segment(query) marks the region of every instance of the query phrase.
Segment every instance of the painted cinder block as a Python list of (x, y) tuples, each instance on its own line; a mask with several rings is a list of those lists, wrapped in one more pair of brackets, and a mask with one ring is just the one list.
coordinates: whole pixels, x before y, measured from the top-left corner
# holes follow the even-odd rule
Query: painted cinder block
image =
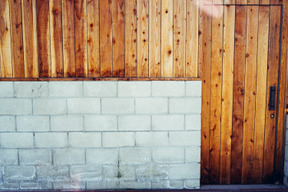
[(135, 146), (134, 132), (104, 132), (103, 134), (102, 132), (103, 143), (103, 147), (120, 147)]
[(136, 114), (167, 114), (168, 112), (168, 98), (137, 98), (135, 99), (136, 107)]
[(137, 132), (136, 135), (136, 146), (147, 147), (153, 147), (164, 146), (168, 146), (169, 143), (168, 140), (169, 139), (168, 134), (167, 132)]
[(52, 163), (52, 157), (51, 150), (43, 149), (22, 149), (20, 150), (19, 151), (19, 157), (20, 165), (46, 165), (44, 164), (51, 165)]
[[(18, 154), (16, 149), (0, 149), (0, 166), (15, 165), (19, 164), (18, 163)], [(0, 175), (1, 177), (1, 173)]]
[(137, 166), (136, 167), (136, 177), (137, 181), (154, 181), (168, 179), (169, 177), (168, 173), (169, 171), (168, 165), (164, 165), (153, 163), (147, 163), (149, 164), (145, 164)]
[(174, 132), (174, 131), (169, 133), (169, 142), (170, 146), (200, 146), (201, 142), (201, 132), (199, 131), (192, 131)]
[(183, 163), (184, 161), (184, 148), (175, 148), (167, 147), (169, 148), (164, 147), (166, 148), (158, 148), (152, 149), (152, 157), (154, 162), (161, 163)]
[(71, 179), (77, 181), (96, 181), (102, 179), (102, 166), (100, 165), (88, 165), (90, 166), (85, 165), (77, 166), (79, 165), (75, 166), (71, 166), (70, 171)]
[(114, 165), (118, 163), (118, 150), (116, 149), (103, 149), (99, 148), (101, 149), (87, 149), (86, 152), (86, 158), (87, 164), (114, 164)]
[(200, 131), (201, 129), (201, 115), (199, 114), (194, 114), (192, 115), (186, 115), (185, 118), (185, 130), (196, 130)]
[(84, 149), (72, 149), (66, 148), (68, 149), (57, 149), (53, 150), (53, 161), (55, 165), (70, 165), (85, 164), (85, 153)]
[(15, 82), (15, 96), (18, 97), (34, 98), (37, 97), (48, 97), (48, 82)]
[(102, 114), (134, 114), (134, 99), (130, 98), (106, 98), (102, 99)]
[(1, 133), (0, 137), (1, 145), (2, 148), (9, 148), (13, 149), (20, 148), (32, 148), (34, 147), (33, 138), (33, 133)]
[(14, 95), (14, 93), (13, 82), (0, 82), (0, 98), (11, 97), (15, 96)]
[(68, 109), (68, 114), (99, 114), (100, 112), (100, 99), (98, 98), (69, 98), (67, 99)]
[(151, 130), (151, 117), (147, 115), (139, 116), (128, 115), (118, 116), (118, 129), (121, 131), (136, 131)]
[(117, 129), (117, 116), (109, 115), (86, 115), (84, 118), (84, 127), (85, 131), (116, 131)]
[(84, 82), (84, 96), (87, 97), (116, 97), (117, 95), (117, 82), (107, 82), (101, 81), (95, 82), (96, 81), (92, 82)]
[(125, 164), (141, 164), (151, 162), (151, 151), (150, 149), (142, 148), (120, 148), (119, 151), (119, 162)]
[(13, 116), (0, 116), (0, 132), (11, 132), (15, 131), (15, 117)]
[(190, 148), (186, 148), (185, 151), (185, 161), (189, 163), (198, 163), (196, 162), (200, 163), (201, 152), (201, 148), (199, 147), (188, 147)]
[(36, 166), (38, 181), (45, 182), (59, 181), (68, 180), (70, 175), (69, 174), (69, 167), (67, 166), (61, 166), (55, 165), (51, 166), (45, 165), (38, 165), (40, 166)]
[(82, 95), (82, 82), (49, 82), (49, 96), (52, 97), (81, 97)]
[(173, 98), (169, 99), (169, 112), (173, 114), (177, 113), (178, 114), (189, 114), (194, 113), (198, 114), (201, 113), (201, 98), (188, 98), (184, 97), (186, 98)]
[(156, 116), (152, 116), (152, 130), (184, 130), (184, 115), (158, 115)]
[(45, 131), (49, 131), (49, 116), (18, 116), (16, 117), (17, 127), (17, 131), (24, 131), (22, 132), (28, 131), (26, 132), (32, 131), (30, 132), (34, 131), (41, 132)]
[(185, 95), (185, 82), (181, 81), (166, 81), (168, 82), (160, 81), (153, 81), (152, 84), (152, 96), (159, 97), (181, 97)]
[(147, 97), (151, 96), (151, 82), (133, 82), (135, 83), (127, 82), (118, 82), (118, 97)]
[(36, 175), (36, 168), (33, 166), (6, 166), (4, 169), (4, 181), (18, 181), (27, 180), (31, 180), (35, 179)]
[(192, 163), (190, 164), (180, 164), (170, 165), (169, 168), (169, 178), (172, 179), (199, 179), (200, 177), (200, 163)]
[(78, 148), (78, 147), (82, 148), (96, 147), (101, 147), (101, 133), (93, 133), (89, 132), (85, 133), (77, 132), (71, 132), (73, 133), (69, 133), (69, 146), (72, 147)]
[(72, 116), (68, 115), (70, 116), (65, 115), (67, 116), (52, 116), (51, 119), (51, 131), (56, 131), (54, 132), (61, 131), (81, 131), (84, 129), (83, 126), (83, 116), (76, 116), (78, 115)]
[(200, 81), (187, 81), (185, 82), (186, 92), (186, 96), (191, 97), (200, 97), (202, 93), (202, 88), (201, 90), (202, 86), (201, 87), (202, 82)]
[(48, 98), (50, 99), (37, 99), (33, 100), (33, 114), (40, 115), (57, 115), (66, 114), (66, 99), (54, 99)]
[(35, 133), (35, 146), (38, 148), (52, 148), (67, 147), (68, 145), (67, 133)]
[(31, 99), (0, 99), (0, 115), (28, 115), (32, 114), (32, 103)]

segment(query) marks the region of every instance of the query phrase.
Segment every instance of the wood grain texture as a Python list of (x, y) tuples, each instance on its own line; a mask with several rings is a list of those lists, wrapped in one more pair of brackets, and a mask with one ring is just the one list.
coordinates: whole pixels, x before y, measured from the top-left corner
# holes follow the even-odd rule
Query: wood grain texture
[(137, 75), (137, 0), (125, 0), (125, 77), (136, 77)]
[(185, 76), (186, 58), (186, 45), (185, 47), (186, 39), (186, 1), (184, 0), (177, 0), (175, 1), (174, 2), (174, 66), (173, 75), (174, 77), (178, 77)]
[(88, 76), (91, 77), (99, 77), (100, 75), (100, 58), (99, 49), (100, 51), (99, 44), (100, 41), (99, 36), (99, 27), (100, 29), (99, 22), (99, 0), (88, 0), (87, 4), (88, 30), (88, 72)]
[(200, 73), (198, 63), (198, 45), (197, 47), (199, 40), (198, 36), (199, 34), (199, 0), (187, 0), (187, 24), (186, 45), (186, 72), (185, 76), (188, 77), (196, 77), (200, 76)]
[(36, 0), (22, 0), (22, 14), (23, 34), (24, 56), (24, 61), (25, 77), (39, 77), (38, 64), (38, 53), (37, 32), (37, 25), (36, 4)]
[(5, 77), (12, 77), (13, 75), (12, 63), (11, 56), (12, 58), (11, 45), (11, 32), (10, 13), (10, 8), (9, 1), (7, 0), (0, 0), (0, 60), (1, 74), (0, 76)]
[(62, 2), (58, 0), (51, 0), (49, 1), (50, 13), (50, 31), (51, 51), (51, 77), (64, 77), (63, 56), (63, 45), (62, 24)]
[(10, 8), (11, 28), (11, 37), (12, 55), (13, 73), (13, 77), (25, 77), (24, 68), (24, 57), (23, 42), (23, 38), (22, 17), (22, 5), (21, 0), (18, 0), (14, 1), (10, 1)]
[(242, 162), (243, 140), (243, 130), (244, 116), (243, 118), (244, 110), (244, 105), (245, 83), (245, 75), (246, 53), (246, 40), (247, 34), (246, 15), (247, 8), (243, 6), (236, 7), (235, 26), (235, 44), (234, 75), (234, 79), (233, 102), (233, 126), (232, 130), (231, 163), (231, 184), (237, 184), (241, 183), (242, 169)]
[(62, 13), (63, 31), (63, 52), (64, 72), (64, 77), (75, 77), (76, 72), (75, 69), (75, 40), (74, 11), (74, 1), (72, 1), (62, 0), (62, 9), (63, 15)]
[(100, 16), (100, 61), (101, 77), (110, 77), (112, 74), (112, 67), (113, 63), (112, 56), (113, 56), (112, 49), (112, 0), (102, 0), (99, 2)]
[(264, 136), (266, 112), (266, 105), (267, 83), (267, 70), (268, 48), (269, 22), (269, 7), (259, 7), (259, 19), (258, 42), (257, 65), (257, 81), (256, 88), (257, 86), (256, 95), (256, 102), (255, 127), (254, 150), (253, 173), (253, 183), (262, 183), (263, 160), (264, 142)]
[(162, 20), (161, 30), (162, 28), (161, 35), (162, 39), (161, 44), (161, 76), (166, 77), (173, 76), (173, 49), (174, 51), (173, 43), (173, 0), (162, 0), (162, 8), (161, 12)]
[[(279, 20), (281, 14), (280, 7), (276, 6), (271, 6), (270, 9), (269, 39), (268, 58), (268, 75), (267, 79), (268, 83), (268, 91), (270, 86), (276, 86), (279, 90), (278, 83), (279, 64), (280, 50), (280, 22), (280, 18)], [(269, 111), (269, 107), (266, 105), (266, 117), (265, 140), (264, 162), (263, 171), (263, 182), (268, 183), (273, 183), (274, 179), (273, 177), (274, 155), (273, 156), (270, 154), (274, 154), (275, 150), (276, 122), (276, 118), (271, 118), (271, 115), (275, 114), (278, 109), (277, 105), (275, 111)], [(270, 92), (267, 95), (267, 103), (269, 103)], [(278, 94), (276, 92), (276, 99)]]
[(149, 44), (148, 46), (149, 40), (149, 23), (148, 25), (149, 19), (149, 1), (147, 0), (137, 0), (137, 53), (137, 77), (148, 77), (149, 75), (149, 67), (148, 63), (149, 59), (148, 53), (149, 55)]
[(75, 54), (76, 62), (75, 60), (76, 66), (76, 77), (85, 77), (88, 75), (88, 71), (87, 44), (87, 0), (76, 0), (74, 1), (75, 5), (74, 13), (75, 23)]
[[(211, 31), (212, 25), (212, 21), (211, 16), (205, 13), (201, 7), (199, 13), (199, 66), (201, 66), (202, 72), (201, 74), (202, 78), (202, 95), (201, 128), (201, 184), (209, 184), (210, 166), (210, 128), (211, 94), (211, 67), (212, 61), (211, 63), (212, 43), (211, 39), (212, 37)], [(200, 6), (204, 6), (201, 3)]]
[(161, 75), (161, 0), (152, 0), (154, 1), (149, 1), (149, 14), (150, 12), (149, 19), (149, 77), (160, 77)]
[[(219, 183), (220, 177), (220, 141), (221, 119), (221, 110), (222, 88), (222, 80), (223, 68), (222, 64), (223, 52), (223, 16), (218, 17), (212, 17), (212, 50), (211, 83), (211, 101), (210, 124), (210, 171), (211, 169), (210, 176), (210, 184), (215, 183), (213, 184)], [(213, 13), (215, 12), (222, 11), (223, 7), (222, 6), (216, 7), (218, 6), (212, 6)]]
[(113, 46), (113, 77), (124, 77), (125, 75), (125, 24), (125, 11), (124, 0), (113, 0), (112, 3), (112, 24), (113, 36), (112, 40)]
[(221, 142), (220, 163), (221, 161), (220, 168), (220, 184), (231, 184), (230, 178), (231, 168), (231, 149), (232, 127), (232, 123), (233, 101), (233, 90), (234, 68), (234, 42), (235, 20), (235, 6), (224, 6), (224, 27), (223, 31), (224, 35), (223, 42), (224, 40), (223, 59), (223, 74), (222, 97), (222, 107), (221, 130)]

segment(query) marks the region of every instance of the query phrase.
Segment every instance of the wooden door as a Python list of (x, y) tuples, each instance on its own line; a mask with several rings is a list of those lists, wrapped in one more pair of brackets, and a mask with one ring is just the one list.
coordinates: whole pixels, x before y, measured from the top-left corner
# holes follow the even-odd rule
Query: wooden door
[(277, 143), (277, 127), (276, 123), (278, 112), (277, 102), (278, 94), (281, 28), (281, 6), (261, 6), (253, 4), (242, 6), (226, 4), (211, 7), (212, 12), (224, 13), (219, 17), (203, 16), (202, 25), (211, 32), (205, 35), (212, 41), (205, 42), (204, 47), (207, 52), (206, 63), (203, 63), (202, 127), (201, 184), (227, 184), (274, 183), (281, 180), (280, 173), (275, 170), (275, 147)]

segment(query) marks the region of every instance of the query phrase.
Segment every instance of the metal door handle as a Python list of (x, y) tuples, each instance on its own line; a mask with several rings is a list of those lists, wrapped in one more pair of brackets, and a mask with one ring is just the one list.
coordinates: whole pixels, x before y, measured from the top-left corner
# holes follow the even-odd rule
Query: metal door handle
[(270, 86), (270, 91), (269, 106), (269, 111), (274, 111), (276, 107), (275, 106), (276, 91), (276, 86)]

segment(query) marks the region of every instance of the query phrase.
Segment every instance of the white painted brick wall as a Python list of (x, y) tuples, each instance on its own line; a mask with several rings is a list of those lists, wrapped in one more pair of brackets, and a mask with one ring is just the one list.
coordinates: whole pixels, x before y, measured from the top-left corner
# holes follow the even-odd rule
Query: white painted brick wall
[(62, 82), (0, 82), (0, 190), (42, 190), (61, 189), (65, 190), (98, 189), (167, 189), (200, 188), (200, 144), (201, 122), (201, 82), (163, 82), (159, 81), (123, 82)]

